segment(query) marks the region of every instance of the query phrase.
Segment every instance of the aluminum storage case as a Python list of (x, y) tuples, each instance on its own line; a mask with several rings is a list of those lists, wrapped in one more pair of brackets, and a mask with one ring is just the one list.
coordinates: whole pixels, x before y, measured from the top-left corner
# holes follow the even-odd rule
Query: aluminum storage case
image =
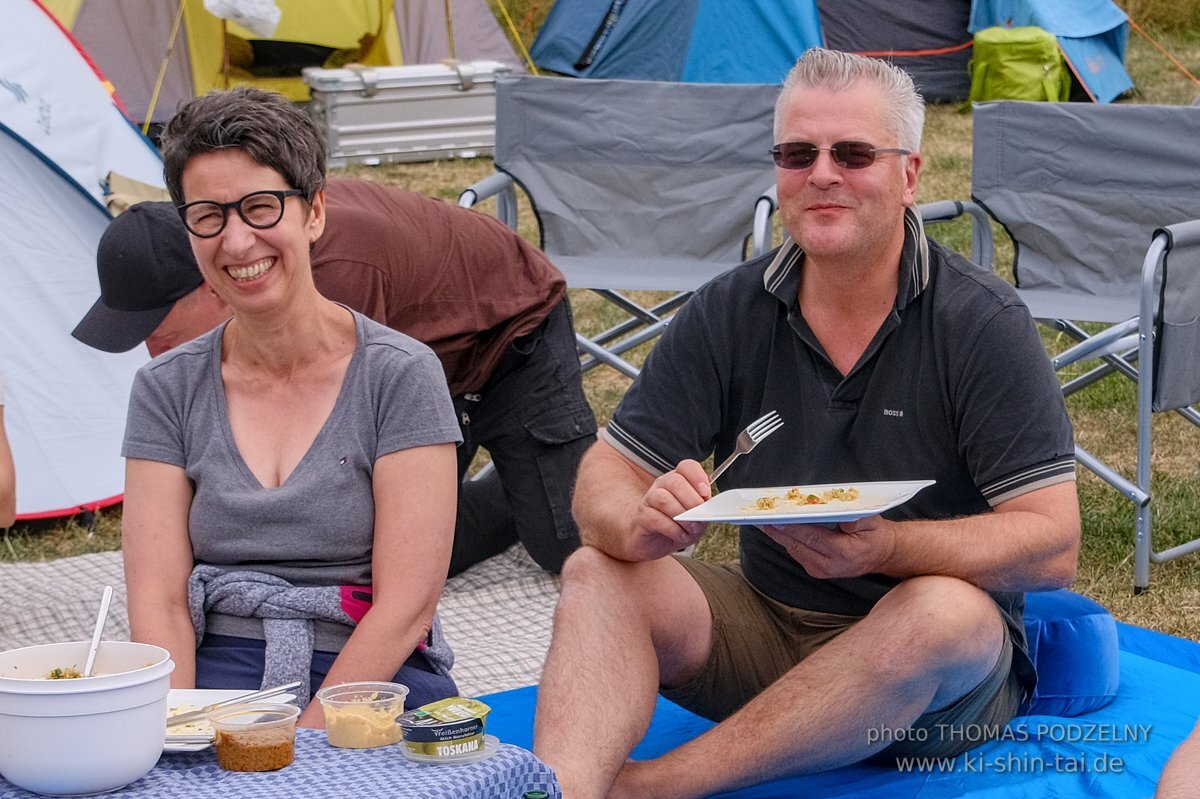
[(431, 160), (492, 154), (494, 147), (495, 106), (494, 83), (496, 75), (511, 72), (511, 67), (498, 61), (479, 61), (380, 67), (353, 66), (337, 69), (305, 68), (301, 74), (312, 92), (308, 111), (325, 133), (330, 165)]

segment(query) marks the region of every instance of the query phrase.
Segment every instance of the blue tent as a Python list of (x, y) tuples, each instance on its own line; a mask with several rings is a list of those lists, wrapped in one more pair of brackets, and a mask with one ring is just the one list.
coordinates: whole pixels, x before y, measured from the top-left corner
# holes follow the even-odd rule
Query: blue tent
[(819, 43), (822, 35), (816, 7), (812, 0), (746, 0), (739, 2), (708, 0), (559, 0), (550, 12), (531, 50), (536, 64), (551, 70), (580, 77), (619, 78), (710, 83), (720, 82), (778, 83), (794, 62), (795, 55)]
[(1056, 34), (1075, 73), (1090, 98), (1107, 103), (1132, 85), (1122, 66), (1128, 19), (1110, 0), (772, 0), (557, 0), (532, 47), (532, 56), (540, 68), (580, 77), (717, 82), (778, 83), (805, 48), (822, 46), (886, 58), (907, 69), (928, 101), (963, 100), (969, 89), (967, 66), (971, 53), (972, 31), (992, 25), (1039, 25)]
[(1109, 0), (974, 0), (969, 28), (972, 33), (991, 26), (1001, 25), (1007, 27), (1038, 26), (1054, 34), (1078, 84), (1092, 101), (1110, 102), (1134, 86), (1123, 64), (1129, 26), (1126, 14)]

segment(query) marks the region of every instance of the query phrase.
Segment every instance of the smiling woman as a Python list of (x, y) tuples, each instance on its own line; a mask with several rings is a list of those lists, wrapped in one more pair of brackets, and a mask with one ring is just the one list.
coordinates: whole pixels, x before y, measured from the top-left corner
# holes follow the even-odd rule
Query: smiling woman
[[(324, 298), (314, 287), (309, 249), (325, 230), (324, 146), (305, 113), (279, 95), (240, 89), (203, 96), (184, 105), (162, 134), (168, 189), (181, 211), (206, 288), (227, 305), (233, 317), (216, 329), (157, 358), (139, 372), (132, 392), (124, 452), (128, 462), (123, 533), (132, 638), (168, 648), (177, 665), (174, 688), (256, 688), (263, 682), (300, 681), (299, 703), (307, 704), (311, 675), (330, 684), (359, 680), (401, 680), (422, 703), (456, 693), (448, 674), (450, 655), (433, 616), (449, 561), (457, 484), (454, 445), (460, 437), (441, 366), (429, 348)], [(298, 723), (321, 726), (320, 707), (309, 705)], [(369, 603), (365, 615), (343, 604), (350, 594)]]
[(339, 322), (345, 328), (351, 318), (321, 298), (313, 285), (309, 249), (325, 230), (324, 192), (287, 188), (289, 180), (272, 167), (262, 165), (244, 150), (230, 150), (193, 154), (182, 174), (188, 202), (179, 209), (192, 236), (193, 250), (208, 287), (229, 304), (235, 315), (274, 308), (303, 305), (313, 312), (329, 314), (335, 329)]

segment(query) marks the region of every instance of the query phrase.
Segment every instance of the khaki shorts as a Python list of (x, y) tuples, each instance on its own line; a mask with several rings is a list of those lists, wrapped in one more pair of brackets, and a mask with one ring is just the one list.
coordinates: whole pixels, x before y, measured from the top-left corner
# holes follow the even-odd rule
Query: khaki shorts
[[(809, 655), (863, 618), (794, 608), (763, 595), (746, 581), (738, 564), (715, 565), (684, 557), (677, 558), (705, 593), (713, 618), (713, 647), (700, 673), (683, 686), (660, 689), (662, 696), (712, 721), (722, 721)], [(878, 740), (893, 741), (876, 757), (890, 757), (910, 755), (953, 756), (997, 735), (1017, 711), (1024, 694), (1012, 664), (1012, 647), (1006, 627), (1005, 642), (995, 667), (978, 686), (949, 707), (921, 715), (908, 730), (877, 729)]]

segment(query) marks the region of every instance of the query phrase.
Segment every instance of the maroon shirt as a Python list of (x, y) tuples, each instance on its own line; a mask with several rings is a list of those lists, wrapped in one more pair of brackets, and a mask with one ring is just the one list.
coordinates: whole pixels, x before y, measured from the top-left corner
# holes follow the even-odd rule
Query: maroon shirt
[(327, 226), (314, 246), (311, 258), (315, 285), (323, 295), (430, 346), (441, 360), (452, 396), (481, 389), (512, 341), (536, 328), (566, 294), (565, 278), (546, 256), (493, 217), (425, 196), (360, 180), (330, 179), (326, 187)]

